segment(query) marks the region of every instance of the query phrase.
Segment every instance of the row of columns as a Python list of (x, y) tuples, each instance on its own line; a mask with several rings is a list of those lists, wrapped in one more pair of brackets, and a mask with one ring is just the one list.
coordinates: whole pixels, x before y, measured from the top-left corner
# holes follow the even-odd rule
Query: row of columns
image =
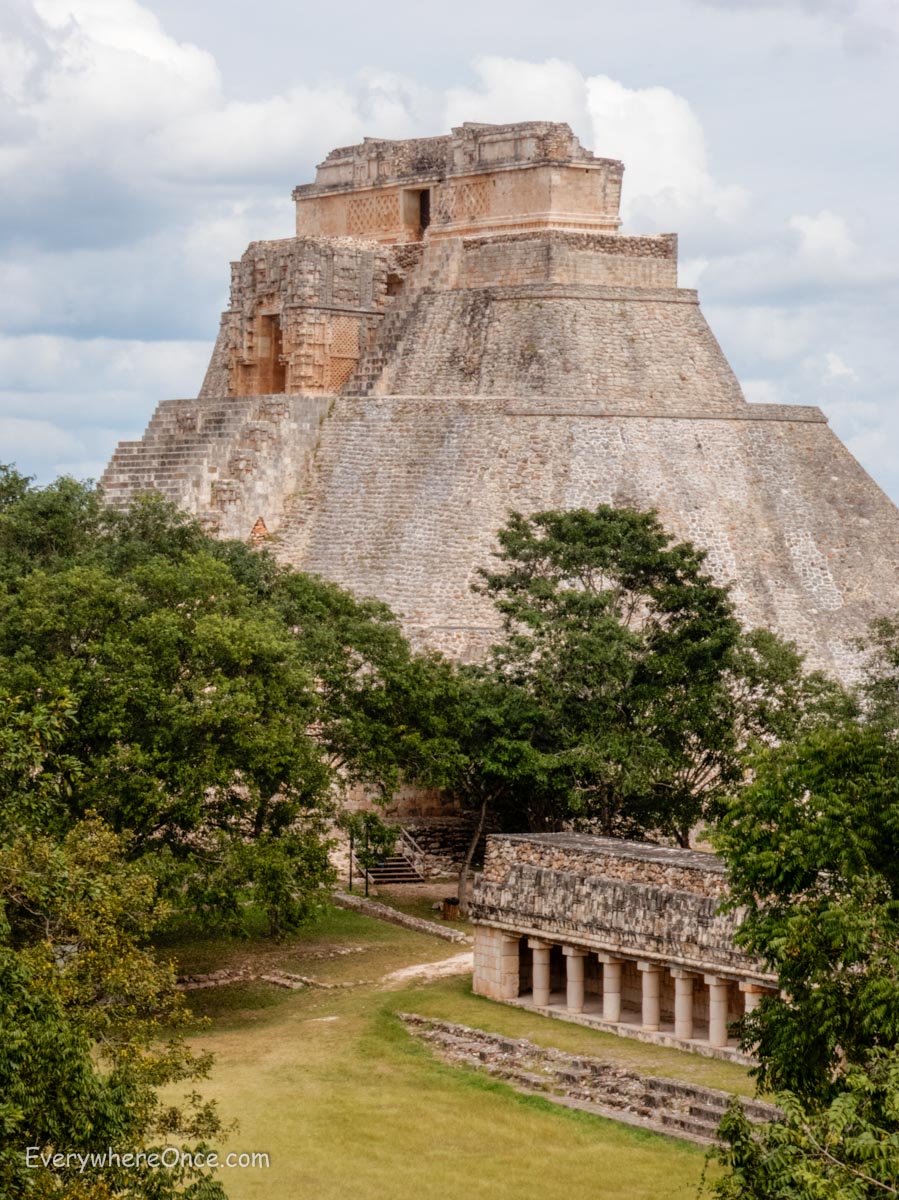
[[(669, 968), (675, 984), (674, 1032), (676, 1037), (687, 1040), (694, 1038), (694, 982), (698, 974), (681, 968)], [(728, 1042), (728, 980), (714, 975), (702, 975), (709, 990), (708, 1043), (715, 1047), (725, 1047)], [(663, 965), (638, 961), (637, 967), (641, 974), (642, 1028), (648, 1032), (659, 1032), (661, 1020), (661, 990)], [(621, 1021), (622, 975), (623, 959), (599, 952), (597, 956), (603, 967), (602, 1020), (613, 1023)], [(566, 1009), (573, 1013), (583, 1012), (585, 999), (585, 961), (588, 951), (567, 945), (562, 947), (566, 965)], [(533, 953), (532, 975), (533, 1003), (540, 1008), (550, 1004), (550, 943), (531, 938), (527, 942)], [(741, 982), (739, 986), (745, 997), (745, 1012), (752, 1012), (767, 989), (751, 983)]]

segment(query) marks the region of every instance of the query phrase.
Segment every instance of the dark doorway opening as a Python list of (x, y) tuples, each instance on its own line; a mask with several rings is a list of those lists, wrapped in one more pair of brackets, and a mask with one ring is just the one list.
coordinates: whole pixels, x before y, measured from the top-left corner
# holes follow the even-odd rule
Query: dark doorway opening
[(260, 332), (258, 352), (257, 394), (264, 394), (284, 393), (286, 386), (286, 368), (283, 358), (282, 333), (279, 316), (263, 315), (260, 320)]
[(419, 194), (419, 223), (422, 235), (430, 224), (431, 218), (430, 206), (431, 198), (431, 193), (430, 189), (423, 189)]

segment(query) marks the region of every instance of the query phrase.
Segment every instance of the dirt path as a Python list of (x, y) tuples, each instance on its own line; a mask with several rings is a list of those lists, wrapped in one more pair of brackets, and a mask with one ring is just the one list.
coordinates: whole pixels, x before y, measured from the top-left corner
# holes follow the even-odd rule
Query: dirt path
[(473, 968), (473, 951), (467, 951), (443, 960), (412, 965), (390, 973), (381, 979), (381, 983), (390, 986), (403, 984), (411, 980), (428, 981), (443, 977), (471, 972)]

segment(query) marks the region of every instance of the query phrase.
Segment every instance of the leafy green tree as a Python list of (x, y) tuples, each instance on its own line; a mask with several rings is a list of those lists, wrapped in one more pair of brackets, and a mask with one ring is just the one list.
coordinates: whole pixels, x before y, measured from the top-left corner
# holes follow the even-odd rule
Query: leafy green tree
[(415, 777), (451, 753), (454, 743), (436, 714), (435, 695), (452, 679), (453, 669), (434, 656), (414, 656), (386, 605), (354, 599), (340, 589), (277, 564), (269, 554), (207, 537), (195, 522), (156, 497), (145, 497), (123, 512), (102, 508), (93, 489), (68, 480), (43, 490), (7, 471), (0, 522), (0, 669), (19, 724), (47, 720), (47, 697), (58, 696), (73, 714), (55, 758), (62, 782), (42, 815), (59, 834), (89, 811), (130, 835), (129, 854), (151, 854), (155, 870), (171, 897), (189, 901), (205, 920), (240, 926), (248, 887), (268, 912), (272, 931), (280, 933), (315, 908), (332, 877), (326, 856), (326, 821), (340, 788), (359, 783), (388, 799), (402, 776)]
[(861, 704), (867, 721), (895, 735), (899, 730), (899, 619), (881, 618), (871, 623), (867, 636), (860, 641), (859, 648), (867, 654), (863, 676), (858, 688)]
[(210, 1059), (192, 1054), (179, 1033), (189, 1016), (169, 965), (160, 963), (145, 943), (163, 916), (152, 878), (124, 858), (121, 841), (97, 818), (75, 824), (61, 841), (26, 831), (0, 847), (0, 1131), (0, 1197), (18, 1200), (20, 1196), (172, 1197), (182, 1195), (211, 1200), (224, 1194), (208, 1173), (185, 1164), (174, 1171), (146, 1164), (136, 1169), (95, 1163), (82, 1169), (53, 1166), (52, 1154), (102, 1154), (110, 1147), (122, 1154), (161, 1149), (174, 1141), (197, 1149), (223, 1130), (215, 1109), (191, 1094), (182, 1104), (161, 1100), (158, 1089), (203, 1078)]
[(878, 729), (854, 723), (812, 732), (795, 743), (768, 750), (757, 759), (753, 783), (727, 803), (712, 837), (728, 866), (731, 904), (744, 912), (737, 941), (776, 973), (783, 995), (767, 998), (743, 1023), (744, 1039), (757, 1047), (759, 1084), (767, 1090), (787, 1090), (805, 1099), (827, 1098), (847, 1064), (863, 1065), (872, 1051), (899, 1045), (899, 744)]
[(712, 1186), (713, 1194), (729, 1200), (814, 1200), (820, 1197), (866, 1198), (899, 1194), (899, 743), (896, 738), (895, 678), (889, 656), (895, 632), (882, 622), (872, 634), (877, 651), (861, 690), (867, 714), (799, 733), (795, 740), (766, 750), (756, 758), (751, 784), (725, 804), (712, 837), (728, 865), (731, 905), (744, 914), (737, 941), (776, 974), (780, 988), (739, 1024), (743, 1042), (757, 1057), (759, 1086), (775, 1093), (786, 1114), (784, 1122), (753, 1129), (736, 1110), (721, 1124), (723, 1175)]
[(209, 1173), (185, 1163), (174, 1170), (148, 1164), (133, 1170), (115, 1165), (60, 1168), (51, 1163), (53, 1154), (152, 1151), (173, 1142), (197, 1149), (223, 1130), (215, 1109), (191, 1094), (181, 1102), (161, 1101), (158, 1089), (181, 1084), (193, 1085), (208, 1072), (209, 1057), (190, 1053), (181, 1032), (189, 1016), (169, 963), (159, 962), (148, 941), (168, 913), (147, 870), (127, 858), (125, 842), (95, 815), (73, 822), (54, 835), (58, 808), (78, 779), (78, 766), (62, 749), (76, 718), (76, 707), (67, 695), (38, 698), (23, 706), (20, 696), (0, 695), (0, 1140), (0, 1199), (53, 1195), (70, 1200), (188, 1196), (208, 1200), (224, 1195)]
[[(552, 828), (575, 817), (608, 835), (640, 836), (653, 831), (687, 844), (689, 832), (742, 777), (744, 748), (754, 738), (779, 736), (798, 722), (810, 689), (797, 654), (770, 634), (743, 635), (725, 589), (714, 584), (704, 569), (705, 554), (687, 543), (675, 544), (653, 514), (601, 506), (596, 509), (514, 515), (500, 534), (499, 569), (481, 572), (484, 590), (494, 601), (504, 621), (504, 640), (493, 649), (490, 667), (504, 688), (507, 720), (507, 759), (512, 759), (528, 801), (531, 826)], [(819, 679), (819, 707), (833, 701), (834, 687)]]
[(203, 858), (205, 835), (224, 830), (236, 838), (282, 834), (327, 800), (329, 775), (310, 729), (317, 709), (313, 680), (297, 654), (296, 640), (269, 610), (258, 608), (219, 561), (199, 551), (175, 563), (155, 558), (119, 576), (100, 566), (76, 566), (54, 572), (33, 571), (0, 601), (0, 658), (9, 687), (21, 697), (64, 694), (73, 698), (77, 716), (67, 727), (60, 751), (79, 768), (70, 778), (61, 825), (90, 811), (101, 813), (115, 829), (131, 831), (134, 852), (168, 846), (176, 855)]
[(839, 1091), (828, 1101), (820, 1103), (805, 1101), (787, 1092), (778, 1097), (785, 1119), (760, 1127), (750, 1124), (740, 1103), (733, 1102), (718, 1131), (725, 1144), (712, 1154), (724, 1167), (726, 1172), (708, 1184), (711, 1194), (722, 1200), (868, 1200), (899, 1195), (899, 1053), (894, 1051), (874, 1053), (865, 1068), (851, 1067), (845, 1072)]
[(29, 480), (8, 466), (0, 466), (0, 582), (17, 578), (38, 566), (50, 567), (71, 561), (83, 552), (84, 546), (92, 541), (100, 528), (101, 516), (100, 497), (95, 489), (64, 476), (45, 488), (33, 488)]

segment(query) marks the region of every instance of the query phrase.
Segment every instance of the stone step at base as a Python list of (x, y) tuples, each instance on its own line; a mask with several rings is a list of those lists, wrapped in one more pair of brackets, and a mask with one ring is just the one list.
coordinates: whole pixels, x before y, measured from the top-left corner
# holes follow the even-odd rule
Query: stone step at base
[(685, 1131), (699, 1137), (707, 1138), (711, 1142), (716, 1140), (717, 1130), (717, 1122), (710, 1122), (691, 1117), (685, 1114), (664, 1110), (657, 1114), (657, 1117), (665, 1127)]

